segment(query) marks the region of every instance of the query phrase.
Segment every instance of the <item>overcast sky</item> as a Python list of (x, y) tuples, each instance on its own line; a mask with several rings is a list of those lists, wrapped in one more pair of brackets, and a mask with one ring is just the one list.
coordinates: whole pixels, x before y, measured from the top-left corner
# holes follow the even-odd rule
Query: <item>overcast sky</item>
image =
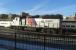
[(22, 11), (30, 13), (31, 15), (42, 14), (40, 15), (47, 14), (61, 14), (65, 16), (67, 16), (71, 15), (76, 12), (76, 0), (0, 0), (0, 13), (21, 13)]

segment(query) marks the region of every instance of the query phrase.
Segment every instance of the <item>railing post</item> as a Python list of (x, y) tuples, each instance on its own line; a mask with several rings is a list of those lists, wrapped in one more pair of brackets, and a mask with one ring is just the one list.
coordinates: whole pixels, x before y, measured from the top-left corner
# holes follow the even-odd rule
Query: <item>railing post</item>
[(44, 36), (44, 50), (45, 50), (45, 34)]
[(16, 42), (16, 27), (15, 30), (15, 50), (16, 50), (16, 45), (17, 47)]

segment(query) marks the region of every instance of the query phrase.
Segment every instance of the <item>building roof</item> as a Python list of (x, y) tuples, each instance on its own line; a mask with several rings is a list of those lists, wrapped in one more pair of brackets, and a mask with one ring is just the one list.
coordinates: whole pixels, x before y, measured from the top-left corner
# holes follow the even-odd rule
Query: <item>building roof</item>
[(63, 20), (63, 22), (76, 22), (76, 20), (71, 20), (65, 19), (67, 20)]

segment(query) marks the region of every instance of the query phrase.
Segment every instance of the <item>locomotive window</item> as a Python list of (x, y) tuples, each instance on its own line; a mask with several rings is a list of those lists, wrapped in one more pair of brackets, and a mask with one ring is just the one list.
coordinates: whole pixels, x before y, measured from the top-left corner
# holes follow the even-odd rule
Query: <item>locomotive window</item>
[(70, 27), (70, 25), (66, 25), (66, 27)]
[(71, 27), (76, 27), (73, 25), (71, 25)]

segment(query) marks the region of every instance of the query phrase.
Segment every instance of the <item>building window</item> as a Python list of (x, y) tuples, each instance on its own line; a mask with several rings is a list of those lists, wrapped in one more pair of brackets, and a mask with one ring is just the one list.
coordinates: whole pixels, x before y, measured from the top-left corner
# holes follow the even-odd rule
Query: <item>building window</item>
[(66, 27), (70, 27), (70, 25), (66, 25)]
[(71, 27), (76, 27), (73, 25), (71, 25)]

